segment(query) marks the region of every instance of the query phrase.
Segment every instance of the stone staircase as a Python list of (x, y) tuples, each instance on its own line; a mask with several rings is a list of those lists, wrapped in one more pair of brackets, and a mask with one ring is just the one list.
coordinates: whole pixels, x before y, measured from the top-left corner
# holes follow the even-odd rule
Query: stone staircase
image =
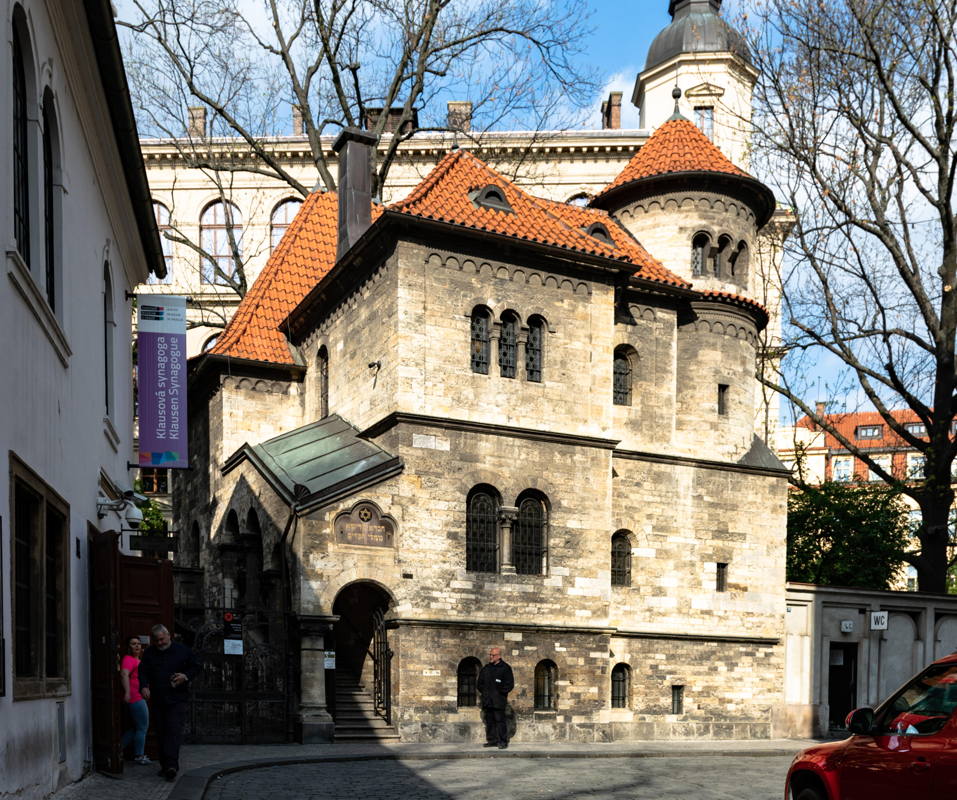
[(354, 675), (336, 670), (335, 741), (398, 741), (399, 737), (396, 729), (375, 713), (372, 692), (360, 683)]

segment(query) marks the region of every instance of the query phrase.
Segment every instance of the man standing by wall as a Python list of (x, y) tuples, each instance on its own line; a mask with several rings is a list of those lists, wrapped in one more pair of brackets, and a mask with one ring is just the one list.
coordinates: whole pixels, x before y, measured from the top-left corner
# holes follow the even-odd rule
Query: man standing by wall
[(481, 695), (482, 705), (486, 728), (486, 747), (497, 746), (500, 750), (508, 747), (508, 738), (505, 714), (508, 693), (514, 688), (514, 679), (511, 667), (501, 659), (501, 647), (493, 646), (489, 652), (489, 663), (484, 666), (479, 673), (477, 687)]
[(152, 716), (159, 744), (160, 775), (170, 781), (175, 780), (179, 767), (178, 759), (187, 708), (189, 684), (199, 672), (199, 666), (190, 648), (178, 642), (172, 642), (167, 628), (160, 623), (152, 627), (154, 646), (148, 649), (142, 659), (139, 670), (141, 695), (151, 701)]

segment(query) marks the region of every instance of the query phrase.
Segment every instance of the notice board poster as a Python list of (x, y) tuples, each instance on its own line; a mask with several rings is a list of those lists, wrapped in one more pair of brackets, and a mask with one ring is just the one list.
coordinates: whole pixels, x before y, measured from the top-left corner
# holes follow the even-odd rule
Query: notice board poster
[(139, 430), (139, 465), (143, 467), (188, 468), (187, 440), (186, 345), (186, 298), (176, 296), (138, 295), (137, 373)]

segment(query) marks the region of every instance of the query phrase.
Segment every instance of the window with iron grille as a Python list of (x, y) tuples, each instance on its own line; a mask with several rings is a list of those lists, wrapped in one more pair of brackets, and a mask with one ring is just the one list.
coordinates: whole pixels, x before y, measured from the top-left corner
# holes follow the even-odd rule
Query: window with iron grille
[(499, 359), (500, 373), (502, 377), (511, 378), (516, 377), (518, 319), (513, 315), (509, 314), (502, 317), (499, 344)]
[(555, 691), (557, 676), (557, 668), (554, 662), (546, 659), (538, 663), (535, 668), (534, 679), (534, 710), (552, 710), (556, 708), (556, 695)]
[(322, 345), (317, 352), (317, 362), (319, 398), (319, 418), (324, 418), (329, 415), (329, 360), (327, 348)]
[(457, 707), (473, 707), (478, 705), (477, 678), (482, 665), (476, 657), (467, 657), (459, 663), (457, 671)]
[(55, 247), (56, 229), (54, 215), (54, 125), (52, 99), (48, 90), (44, 97), (42, 110), (43, 126), (42, 141), (43, 161), (44, 234), (46, 299), (51, 310), (56, 312), (56, 252)]
[(473, 490), (468, 499), (466, 527), (466, 571), (485, 572), (498, 572), (498, 518), (499, 502), (497, 496), (489, 488)]
[(620, 663), (613, 668), (611, 678), (612, 687), (611, 700), (612, 708), (629, 708), (628, 702), (630, 683), (630, 667), (626, 664)]
[(534, 382), (542, 382), (543, 356), (544, 322), (540, 317), (534, 317), (529, 320), (528, 327), (528, 336), (525, 349), (526, 375), (527, 380)]
[(140, 468), (140, 477), (141, 491), (145, 494), (169, 494), (169, 472), (167, 469), (155, 468)]
[(491, 316), (489, 310), (480, 307), (473, 310), (471, 317), (471, 370), (477, 374), (489, 374), (490, 352), (490, 324)]
[(614, 354), (613, 371), (613, 403), (617, 405), (631, 405), (632, 399), (632, 373), (631, 362), (627, 352), (622, 348), (617, 348)]
[(546, 511), (544, 502), (539, 497), (526, 497), (518, 502), (518, 513), (512, 530), (512, 562), (518, 574), (543, 574), (546, 533)]
[(30, 231), (29, 192), (30, 180), (28, 134), (28, 104), (26, 72), (24, 59), (25, 55), (18, 28), (15, 23), (13, 30), (13, 183), (14, 202), (13, 206), (14, 228), (14, 236), (17, 249), (25, 264), (30, 266)]
[(696, 276), (705, 275), (706, 261), (710, 253), (710, 237), (704, 233), (699, 233), (692, 239), (692, 275)]
[(619, 531), (613, 535), (611, 545), (611, 585), (616, 586), (631, 586), (631, 543), (627, 532)]

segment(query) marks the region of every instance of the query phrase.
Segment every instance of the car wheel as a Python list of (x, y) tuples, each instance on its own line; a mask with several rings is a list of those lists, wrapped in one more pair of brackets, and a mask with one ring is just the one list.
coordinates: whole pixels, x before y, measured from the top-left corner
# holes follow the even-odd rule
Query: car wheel
[(794, 800), (826, 800), (828, 799), (815, 788), (811, 787), (806, 787), (799, 792), (795, 797)]

